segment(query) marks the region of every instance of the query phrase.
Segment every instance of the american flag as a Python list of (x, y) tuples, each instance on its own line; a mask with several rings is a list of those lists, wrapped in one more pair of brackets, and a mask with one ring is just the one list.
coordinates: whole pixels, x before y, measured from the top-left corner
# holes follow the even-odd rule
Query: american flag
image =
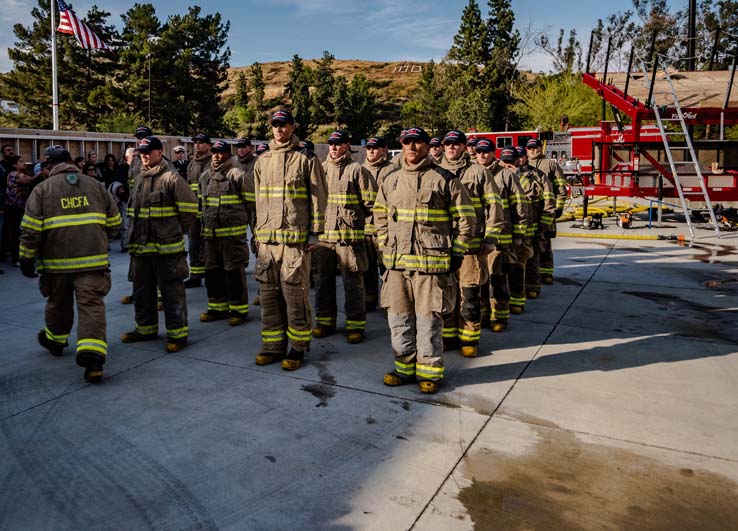
[(60, 23), (57, 30), (58, 32), (73, 35), (76, 37), (81, 46), (85, 49), (108, 49), (108, 46), (94, 33), (91, 28), (78, 18), (72, 9), (71, 10), (64, 0), (57, 0), (60, 13)]

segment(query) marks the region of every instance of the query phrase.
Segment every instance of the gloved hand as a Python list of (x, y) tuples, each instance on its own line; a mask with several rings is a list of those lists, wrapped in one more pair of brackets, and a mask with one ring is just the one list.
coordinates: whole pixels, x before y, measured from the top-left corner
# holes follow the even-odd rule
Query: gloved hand
[(19, 262), (21, 272), (25, 277), (30, 278), (37, 278), (38, 276), (35, 271), (35, 260), (29, 259), (21, 259)]
[(462, 264), (463, 260), (463, 255), (456, 254), (452, 254), (451, 257), (450, 272), (452, 273), (458, 271)]
[(250, 241), (250, 247), (253, 254), (256, 255), (257, 253), (258, 247), (258, 243), (255, 237), (253, 235)]
[(560, 218), (563, 214), (563, 208), (557, 208), (555, 211), (555, 217), (556, 219)]

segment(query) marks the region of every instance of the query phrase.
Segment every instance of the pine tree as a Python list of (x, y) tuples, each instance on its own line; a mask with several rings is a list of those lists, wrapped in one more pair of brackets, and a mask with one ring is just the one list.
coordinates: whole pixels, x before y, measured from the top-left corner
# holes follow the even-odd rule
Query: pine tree
[(493, 130), (506, 130), (509, 125), (508, 107), (511, 103), (511, 87), (517, 75), (516, 59), (519, 52), (520, 34), (514, 27), (515, 17), (510, 0), (488, 0), (489, 17), (486, 24), (490, 47), (489, 60), (485, 68), (485, 91), (490, 103), (488, 123)]
[(370, 81), (362, 74), (357, 74), (351, 81), (348, 88), (348, 108), (346, 113), (347, 117), (346, 125), (352, 139), (355, 144), (359, 144), (362, 139), (365, 139), (375, 131), (378, 119), (377, 106), (377, 100), (371, 90), (372, 86)]
[(251, 108), (257, 123), (253, 127), (251, 136), (255, 136), (262, 139), (266, 138), (269, 129), (266, 115), (265, 114), (265, 83), (261, 64), (255, 61), (250, 68), (251, 80), (251, 85), (253, 90), (253, 94), (251, 100)]
[(346, 126), (350, 120), (349, 111), (350, 102), (349, 99), (349, 88), (347, 80), (344, 76), (337, 76), (332, 83), (333, 88), (330, 100), (332, 111), (329, 118), (334, 122), (335, 127), (340, 129)]
[(245, 75), (243, 71), (239, 71), (236, 82), (236, 94), (234, 103), (238, 106), (243, 108), (247, 108), (249, 103), (248, 92), (248, 83)]
[[(20, 114), (13, 117), (13, 125), (35, 128), (52, 128), (52, 118), (50, 1), (38, 0), (38, 6), (31, 10), (33, 22), (30, 28), (17, 23), (14, 27), (17, 43), (7, 51), (15, 67), (3, 78), (1, 86), (3, 97), (18, 103), (22, 110)], [(59, 34), (57, 38), (57, 60), (60, 126), (67, 129), (94, 129), (98, 120), (112, 109), (107, 82), (116, 64), (115, 52), (97, 50), (88, 52), (81, 48), (74, 36)], [(112, 26), (106, 24), (109, 14), (94, 7), (83, 17), (91, 28), (106, 42), (114, 45), (118, 35)]]
[(334, 107), (332, 100), (334, 88), (334, 73), (332, 64), (335, 59), (328, 51), (324, 51), (322, 59), (317, 62), (313, 77), (315, 91), (312, 96), (312, 116), (316, 123), (322, 124), (329, 123), (335, 117)]
[(289, 74), (289, 81), (285, 87), (285, 95), (289, 98), (293, 115), (297, 124), (296, 133), (299, 138), (307, 138), (315, 129), (313, 122), (311, 109), (310, 84), (311, 70), (296, 53), (293, 57)]

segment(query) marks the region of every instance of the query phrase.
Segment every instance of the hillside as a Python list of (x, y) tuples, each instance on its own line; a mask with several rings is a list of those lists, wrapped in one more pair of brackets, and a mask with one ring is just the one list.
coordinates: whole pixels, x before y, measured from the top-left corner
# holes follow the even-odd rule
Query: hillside
[[(381, 103), (380, 115), (382, 121), (387, 121), (399, 119), (400, 109), (405, 102), (411, 98), (419, 83), (424, 63), (409, 62), (378, 62), (354, 60), (334, 60), (334, 75), (346, 77), (349, 81), (357, 74), (361, 73), (374, 83), (376, 95)], [(282, 97), (289, 75), (290, 61), (280, 62), (262, 63), (262, 69), (266, 86), (265, 95), (267, 100)], [(224, 93), (225, 98), (234, 93), (236, 77), (239, 72), (244, 72), (248, 79), (250, 67), (234, 67), (229, 69), (228, 78), (228, 86)], [(305, 64), (312, 68), (316, 66), (316, 60), (304, 60)]]

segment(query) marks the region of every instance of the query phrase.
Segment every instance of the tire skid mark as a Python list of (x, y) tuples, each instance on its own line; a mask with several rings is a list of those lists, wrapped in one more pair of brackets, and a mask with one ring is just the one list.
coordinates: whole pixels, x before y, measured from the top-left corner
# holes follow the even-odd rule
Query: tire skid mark
[[(86, 528), (93, 522), (116, 522), (109, 517), (116, 513), (125, 515), (126, 523), (140, 529), (176, 528), (181, 529), (218, 529), (203, 505), (198, 501), (187, 487), (163, 466), (117, 434), (96, 423), (93, 417), (76, 416), (73, 426), (63, 422), (62, 401), (54, 401), (33, 427), (27, 423), (28, 414), (16, 416), (1, 423), (0, 429), (9, 445), (16, 462), (5, 480), (4, 490), (12, 494), (12, 499), (6, 499), (0, 512), (0, 528), (14, 523), (7, 521), (15, 505), (24, 503), (17, 498), (23, 494), (22, 489), (13, 492), (12, 488), (21, 472), (40, 491), (46, 503), (33, 503), (39, 511), (47, 503), (70, 528)], [(16, 379), (3, 378), (1, 384), (9, 403), (24, 396), (29, 387), (33, 387), (34, 381), (19, 385)], [(83, 433), (95, 433), (95, 443), (79, 444), (65, 436), (71, 429)], [(59, 527), (60, 519), (55, 519), (54, 527)]]

